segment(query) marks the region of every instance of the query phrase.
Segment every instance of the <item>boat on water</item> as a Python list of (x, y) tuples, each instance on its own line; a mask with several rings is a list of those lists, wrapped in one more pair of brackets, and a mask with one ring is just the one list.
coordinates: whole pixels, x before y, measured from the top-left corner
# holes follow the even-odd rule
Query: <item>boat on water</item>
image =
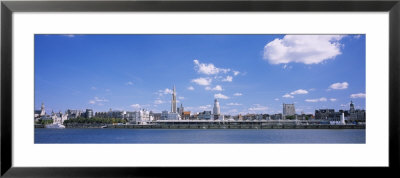
[(45, 125), (45, 128), (59, 129), (63, 129), (66, 127), (64, 125), (57, 123), (53, 124), (51, 124)]

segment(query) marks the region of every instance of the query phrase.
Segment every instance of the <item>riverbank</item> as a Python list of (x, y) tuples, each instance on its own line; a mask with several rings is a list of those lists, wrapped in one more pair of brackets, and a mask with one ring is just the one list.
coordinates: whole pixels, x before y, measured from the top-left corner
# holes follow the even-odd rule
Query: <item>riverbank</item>
[(181, 125), (177, 124), (179, 125), (113, 125), (107, 126), (107, 128), (111, 128), (118, 129), (118, 128), (125, 129), (365, 129), (365, 125)]
[[(92, 128), (119, 129), (366, 129), (365, 125), (178, 125), (122, 125), (107, 125), (105, 128), (104, 125), (77, 124), (75, 125), (67, 125), (66, 128), (79, 128), (88, 129)], [(35, 125), (35, 128), (44, 128), (44, 125)]]

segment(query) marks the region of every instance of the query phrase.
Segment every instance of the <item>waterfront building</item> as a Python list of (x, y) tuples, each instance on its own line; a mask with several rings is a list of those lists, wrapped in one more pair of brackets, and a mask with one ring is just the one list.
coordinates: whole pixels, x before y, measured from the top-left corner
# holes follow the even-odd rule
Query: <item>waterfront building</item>
[(111, 110), (107, 113), (109, 118), (124, 118), (124, 111), (119, 111), (117, 110), (113, 111), (110, 109)]
[[(160, 119), (163, 120), (181, 120), (181, 115), (183, 115), (184, 109), (182, 105), (182, 103), (180, 108), (177, 108), (176, 103), (176, 93), (175, 84), (173, 87), (173, 90), (171, 102), (171, 112), (163, 111), (162, 112), (160, 116)], [(178, 111), (176, 110), (179, 109)]]
[(218, 100), (216, 99), (214, 100), (213, 115), (213, 120), (223, 120), (223, 116), (221, 116), (220, 110), (220, 106)]
[(256, 116), (255, 114), (247, 114), (243, 116), (243, 120), (254, 120)]
[(75, 118), (82, 116), (84, 113), (80, 110), (75, 110), (67, 109), (66, 114), (68, 114), (68, 119)]
[(178, 109), (177, 107), (177, 111), (181, 117), (183, 116), (184, 108), (181, 102), (181, 105)]
[(147, 124), (149, 122), (154, 120), (153, 115), (150, 114), (150, 111), (144, 109), (140, 109), (142, 110), (131, 112), (126, 112), (125, 115), (126, 118), (130, 124)]
[(190, 113), (192, 112), (188, 111), (184, 111), (182, 117), (183, 120), (189, 120), (190, 118)]
[(91, 109), (86, 109), (86, 113), (85, 114), (86, 118), (92, 118), (93, 116), (93, 110)]
[(144, 109), (143, 109), (138, 112), (136, 113), (139, 113), (135, 115), (137, 116), (136, 119), (136, 124), (147, 124), (147, 122), (151, 121), (154, 119), (150, 116), (150, 112)]
[(42, 102), (41, 106), (41, 110), (36, 110), (34, 111), (34, 115), (35, 121), (38, 121), (38, 119), (45, 116), (46, 115), (44, 103)]
[(350, 122), (365, 122), (366, 113), (365, 110), (355, 109), (354, 104), (351, 100), (349, 113), (348, 120)]
[(352, 101), (351, 100), (350, 107), (349, 113), (350, 111), (350, 113), (354, 113), (355, 111), (354, 105)]
[(212, 115), (211, 111), (202, 111), (204, 112), (200, 112), (197, 117), (199, 120), (211, 120), (212, 116)]
[(168, 113), (167, 120), (181, 120), (181, 118), (179, 114), (178, 113), (174, 113), (170, 112), (172, 113)]
[(295, 108), (294, 104), (287, 104), (283, 103), (283, 116), (291, 116), (295, 115)]
[(265, 120), (271, 120), (271, 115), (269, 114), (264, 114), (264, 116), (263, 116)]
[(280, 113), (278, 114), (274, 114), (270, 116), (271, 120), (281, 120), (282, 118), (282, 114)]
[(114, 111), (110, 108), (111, 109), (107, 112), (96, 112), (95, 115), (96, 117), (103, 118), (121, 118), (121, 119), (125, 118), (125, 113), (126, 113), (125, 111), (121, 111), (115, 110)]
[(163, 120), (181, 120), (181, 116), (177, 113), (170, 112), (166, 111), (162, 111), (161, 116), (160, 114), (160, 119)]
[(237, 117), (237, 118), (234, 119), (236, 120), (243, 120), (243, 117), (240, 113)]
[(125, 119), (129, 120), (127, 121), (132, 123), (136, 122), (136, 117), (137, 111), (134, 111), (132, 112), (129, 111), (125, 113)]
[(161, 113), (156, 113), (150, 112), (150, 115), (153, 116), (153, 120), (156, 121), (161, 119)]
[(68, 119), (68, 114), (64, 114), (60, 111), (59, 113), (54, 113), (53, 111), (50, 117), (53, 121), (53, 124), (60, 124), (62, 125), (64, 121)]
[(172, 99), (171, 102), (171, 112), (173, 113), (177, 113), (176, 99), (176, 95), (175, 84), (173, 87)]
[(220, 115), (220, 107), (219, 103), (217, 99), (214, 100), (213, 114), (216, 115)]
[(161, 120), (167, 120), (168, 116), (168, 111), (162, 111), (161, 116)]
[(196, 114), (190, 115), (189, 119), (192, 120), (198, 120), (198, 113), (194, 113)]
[(329, 120), (331, 118), (335, 118), (335, 113), (334, 109), (318, 109), (320, 110), (315, 110), (315, 119), (320, 120)]
[(342, 125), (347, 124), (345, 122), (345, 118), (344, 113), (342, 113), (340, 118), (340, 122)]
[(262, 114), (256, 114), (255, 119), (258, 120), (263, 120), (264, 119), (264, 115)]

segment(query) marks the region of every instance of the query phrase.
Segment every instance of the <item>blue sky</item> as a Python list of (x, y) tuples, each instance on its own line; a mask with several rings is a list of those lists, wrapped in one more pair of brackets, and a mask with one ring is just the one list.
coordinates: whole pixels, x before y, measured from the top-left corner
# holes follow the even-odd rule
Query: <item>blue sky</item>
[(186, 110), (196, 112), (212, 109), (214, 98), (219, 98), (222, 114), (254, 113), (282, 113), (282, 103), (294, 103), (297, 113), (312, 113), (318, 108), (348, 109), (352, 99), (358, 109), (365, 109), (365, 35), (35, 35), (35, 109), (40, 108), (41, 103), (45, 102), (46, 112), (90, 108), (96, 111), (120, 110), (133, 111), (143, 108), (157, 112), (170, 109), (171, 91), (174, 84), (177, 90), (178, 106), (182, 103)]

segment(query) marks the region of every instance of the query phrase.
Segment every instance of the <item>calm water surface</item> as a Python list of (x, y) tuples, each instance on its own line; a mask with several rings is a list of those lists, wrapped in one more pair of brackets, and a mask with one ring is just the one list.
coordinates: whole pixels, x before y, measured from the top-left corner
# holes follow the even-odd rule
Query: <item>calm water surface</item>
[(35, 128), (35, 143), (119, 143), (123, 144), (130, 143), (169, 143), (173, 144), (182, 143), (243, 143), (365, 143), (365, 129), (278, 129), (265, 129), (261, 130), (253, 129), (171, 129), (51, 129)]

